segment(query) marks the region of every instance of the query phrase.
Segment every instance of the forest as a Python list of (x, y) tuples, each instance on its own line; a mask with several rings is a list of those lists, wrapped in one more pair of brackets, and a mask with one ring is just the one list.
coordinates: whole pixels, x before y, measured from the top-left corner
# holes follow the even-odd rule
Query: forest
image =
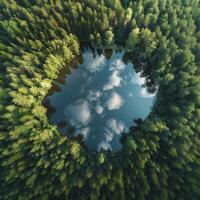
[[(0, 199), (7, 200), (96, 200), (200, 200), (200, 52), (200, 0), (195, 0), (0, 0)], [(150, 91), (154, 91), (155, 87), (159, 86), (157, 98), (153, 111), (144, 121), (138, 121), (136, 127), (132, 127), (129, 133), (122, 138), (122, 149), (116, 153), (104, 150), (99, 152), (89, 151), (77, 140), (61, 135), (56, 126), (49, 123), (46, 113), (46, 109), (42, 102), (61, 69), (69, 64), (81, 51), (81, 47), (87, 44), (98, 49), (123, 49), (129, 53), (133, 59), (137, 59), (137, 67), (142, 70), (146, 78), (146, 83)]]

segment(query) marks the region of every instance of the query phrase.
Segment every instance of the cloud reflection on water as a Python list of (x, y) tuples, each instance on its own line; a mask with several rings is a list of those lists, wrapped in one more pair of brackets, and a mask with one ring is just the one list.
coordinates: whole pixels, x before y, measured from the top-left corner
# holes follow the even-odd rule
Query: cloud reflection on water
[(125, 64), (122, 60), (124, 53), (122, 52), (114, 52), (109, 60), (103, 55), (97, 55), (95, 58), (91, 51), (86, 51), (83, 53), (84, 63), (80, 65), (78, 69), (74, 70), (71, 74), (66, 77), (66, 84), (61, 86), (61, 91), (49, 97), (51, 105), (57, 109), (51, 119), (55, 124), (59, 120), (64, 120), (69, 122), (75, 129), (75, 133), (81, 133), (84, 137), (87, 145), (92, 148), (99, 149), (104, 148), (102, 149), (118, 150), (121, 146), (119, 141), (120, 133), (127, 132), (129, 127), (133, 125), (133, 119), (142, 118), (142, 119), (146, 118), (151, 110), (156, 93), (152, 94), (148, 93), (146, 88), (142, 87), (145, 82), (145, 78), (141, 77), (141, 73), (136, 73), (131, 62)]

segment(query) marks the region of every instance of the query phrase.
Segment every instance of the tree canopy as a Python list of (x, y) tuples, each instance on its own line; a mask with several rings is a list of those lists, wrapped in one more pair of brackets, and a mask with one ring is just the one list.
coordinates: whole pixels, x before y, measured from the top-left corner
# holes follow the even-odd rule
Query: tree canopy
[[(163, 0), (136, 1), (126, 0), (80, 0), (76, 1), (68, 0), (0, 0), (0, 199), (5, 200), (53, 199), (86, 200), (106, 199), (133, 200), (147, 200), (168, 199), (196, 200), (200, 199), (200, 68), (200, 0), (181, 1)], [(92, 152), (87, 151), (77, 140), (61, 135), (56, 126), (50, 124), (46, 115), (46, 109), (42, 103), (62, 67), (67, 66), (80, 52), (79, 46), (83, 43), (88, 43), (96, 48), (111, 48), (124, 49), (129, 52), (133, 60), (137, 61), (135, 65), (143, 74), (146, 78), (146, 84), (151, 92), (158, 87), (158, 96), (152, 112), (147, 119), (140, 123), (135, 127), (131, 127), (130, 131), (122, 143), (122, 150), (114, 154), (108, 151)]]

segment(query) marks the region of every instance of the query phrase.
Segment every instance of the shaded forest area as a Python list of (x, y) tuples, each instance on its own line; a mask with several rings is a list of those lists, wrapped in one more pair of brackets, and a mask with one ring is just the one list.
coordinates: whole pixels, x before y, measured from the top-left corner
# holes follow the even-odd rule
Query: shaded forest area
[[(104, 200), (110, 199), (129, 200), (177, 200), (200, 200), (200, 63), (200, 0), (99, 0), (0, 0), (0, 199), (7, 200), (17, 199), (22, 200), (35, 199)], [(93, 47), (104, 48), (122, 48), (137, 57), (144, 65), (139, 66), (145, 73), (147, 85), (153, 81), (159, 88), (156, 104), (151, 114), (145, 121), (138, 124), (137, 128), (132, 128), (123, 142), (122, 150), (115, 154), (109, 151), (89, 152), (75, 140), (70, 139), (66, 136), (61, 136), (56, 126), (49, 124), (42, 101), (62, 67), (66, 66), (76, 56), (80, 54), (80, 42), (89, 42)]]

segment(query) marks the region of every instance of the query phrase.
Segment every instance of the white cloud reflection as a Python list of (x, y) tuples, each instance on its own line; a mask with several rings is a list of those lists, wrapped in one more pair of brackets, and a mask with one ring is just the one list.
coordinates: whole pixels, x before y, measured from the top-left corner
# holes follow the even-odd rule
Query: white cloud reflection
[(145, 78), (143, 77), (141, 77), (141, 73), (140, 72), (138, 73), (134, 73), (131, 77), (131, 83), (137, 85), (141, 86), (145, 84)]
[(111, 145), (107, 142), (105, 141), (103, 141), (99, 143), (98, 147), (98, 151), (102, 150), (100, 149), (108, 150), (108, 149), (112, 150), (112, 149)]
[(121, 121), (113, 118), (111, 118), (107, 121), (106, 126), (114, 133), (119, 134), (123, 132), (126, 132), (127, 131), (127, 127), (125, 126), (124, 122)]
[(103, 93), (97, 90), (96, 91), (92, 90), (89, 90), (89, 93), (87, 98), (90, 102), (94, 101), (98, 101), (100, 97), (101, 97)]
[(102, 114), (104, 110), (104, 109), (99, 103), (97, 106), (96, 104), (95, 110), (97, 114)]
[(102, 142), (99, 143), (98, 150), (102, 149), (101, 148), (105, 150), (109, 150), (108, 149), (112, 150), (112, 146), (111, 143), (115, 136), (116, 136), (123, 132), (127, 132), (128, 129), (127, 128), (125, 124), (120, 120), (115, 119), (113, 118), (109, 118), (111, 119), (107, 120), (105, 130), (104, 128), (103, 138)]
[(106, 103), (108, 110), (116, 110), (120, 108), (124, 103), (124, 101), (120, 95), (118, 93), (114, 92), (110, 95), (112, 96), (108, 99)]
[(112, 71), (116, 70), (123, 71), (124, 70), (126, 66), (124, 62), (120, 59), (116, 59), (110, 63), (110, 65), (109, 70)]
[(103, 86), (103, 90), (105, 91), (106, 90), (110, 90), (114, 88), (114, 87), (118, 87), (121, 86), (121, 81), (122, 79), (119, 75), (119, 71), (113, 71), (112, 75), (109, 77), (109, 82)]
[(140, 91), (139, 96), (145, 98), (151, 98), (155, 96), (156, 95), (156, 91), (155, 93), (148, 93), (147, 88), (144, 87), (140, 89)]
[(87, 51), (83, 54), (84, 62), (85, 63), (87, 63), (86, 68), (86, 69), (92, 73), (99, 71), (100, 71), (105, 67), (106, 61), (106, 57), (103, 55), (94, 57), (93, 53), (91, 51)]
[(131, 92), (129, 92), (128, 95), (129, 97), (133, 97), (133, 93)]
[(109, 130), (110, 129), (105, 128), (104, 137), (105, 137), (105, 141), (108, 142), (112, 141), (113, 137), (114, 137), (114, 133)]
[(75, 102), (75, 103), (68, 106), (65, 111), (64, 111), (66, 115), (70, 114), (70, 121), (72, 126), (80, 127), (84, 125), (84, 126), (88, 124), (90, 122), (91, 118), (91, 111), (90, 106), (87, 100), (80, 99)]
[(82, 134), (80, 135), (83, 135), (84, 139), (88, 139), (87, 138), (90, 132), (90, 128), (89, 127), (85, 127), (83, 128), (78, 132)]

